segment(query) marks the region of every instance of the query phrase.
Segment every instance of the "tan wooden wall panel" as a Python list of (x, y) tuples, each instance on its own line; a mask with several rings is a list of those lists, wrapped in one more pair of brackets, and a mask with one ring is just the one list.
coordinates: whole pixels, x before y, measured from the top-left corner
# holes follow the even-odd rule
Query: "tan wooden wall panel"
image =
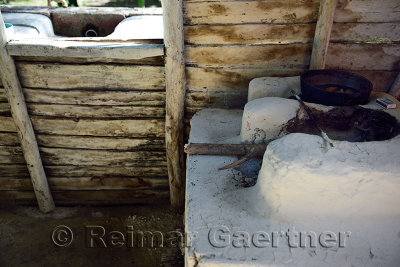
[(119, 151), (97, 150), (73, 149), (51, 148), (40, 147), (41, 154), (43, 163), (46, 165), (76, 165), (83, 166), (87, 165), (94, 166), (129, 166), (136, 165), (142, 161), (150, 162), (157, 161), (162, 161), (165, 157), (165, 152), (149, 151)]
[(80, 135), (103, 136), (137, 137), (164, 137), (164, 120), (136, 120), (132, 119), (118, 120), (101, 120), (79, 119), (50, 119), (38, 117), (32, 117), (33, 125), (36, 133), (63, 135)]
[[(160, 201), (164, 201), (168, 198), (169, 194), (168, 190), (84, 190), (80, 191), (74, 190), (75, 191), (70, 190), (68, 191), (53, 191), (52, 194), (56, 205), (105, 205), (128, 204), (148, 204)], [(6, 202), (20, 204), (28, 204), (35, 205), (36, 199), (33, 191), (13, 191), (0, 191), (0, 201), (6, 203)]]
[(228, 46), (206, 47), (200, 47), (186, 46), (186, 64), (202, 67), (256, 68), (281, 69), (293, 69), (306, 68), (309, 64), (312, 47), (308, 44), (293, 44), (289, 45), (278, 45), (256, 46)]
[(296, 23), (315, 22), (317, 18), (319, 3), (317, 0), (291, 0), (271, 1), (218, 1), (192, 2), (188, 1), (184, 3), (184, 23), (188, 25), (203, 24), (230, 24), (253, 23)]
[[(57, 90), (33, 89), (23, 88), (25, 98), (28, 103), (42, 103), (74, 105), (90, 105), (113, 106), (118, 106), (122, 105), (129, 106), (158, 106), (162, 107), (165, 106), (165, 92), (143, 91), (121, 91), (89, 90)], [(1, 95), (1, 88), (0, 93)]]
[(185, 43), (188, 44), (207, 45), (230, 44), (250, 44), (254, 45), (267, 44), (279, 44), (302, 43), (307, 43), (312, 42), (314, 36), (315, 24), (286, 24), (282, 25), (266, 24), (243, 24), (239, 25), (208, 25), (186, 26), (185, 29)]
[[(83, 177), (48, 177), (49, 184), (52, 190), (74, 190), (72, 191), (81, 190), (147, 190), (151, 189), (160, 190), (168, 190), (168, 179), (152, 178), (147, 178), (149, 177), (141, 178), (115, 177), (101, 177), (97, 178)], [(4, 178), (0, 177), (0, 191), (7, 190), (33, 190), (32, 183), (29, 178), (24, 179)]]
[(400, 44), (391, 45), (379, 44), (347, 44), (331, 43), (328, 49), (326, 64), (326, 68), (337, 69), (364, 70), (374, 70), (399, 71), (400, 69), (399, 62), (400, 64)]
[(20, 78), (21, 85), (24, 87), (33, 88), (70, 89), (88, 88), (97, 89), (131, 89), (154, 90), (165, 90), (165, 82), (164, 67), (158, 66), (115, 65), (111, 64), (106, 65), (102, 64), (90, 64), (86, 65), (72, 64), (44, 63), (37, 63), (17, 62), (16, 64)]
[[(64, 118), (158, 118), (163, 119), (165, 115), (165, 107), (159, 107), (125, 106), (98, 106), (90, 105), (92, 106), (81, 105), (37, 104), (28, 103), (27, 106), (29, 114), (33, 116), (59, 117)], [(0, 103), (0, 114), (2, 111), (2, 103)]]

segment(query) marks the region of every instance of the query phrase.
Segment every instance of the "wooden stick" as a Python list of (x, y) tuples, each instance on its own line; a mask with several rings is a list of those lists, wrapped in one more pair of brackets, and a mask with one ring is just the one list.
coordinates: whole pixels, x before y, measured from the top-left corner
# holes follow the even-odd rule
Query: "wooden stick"
[(166, 85), (166, 123), (165, 131), (168, 171), (170, 186), (170, 198), (172, 206), (181, 210), (184, 208), (185, 193), (185, 168), (183, 148), (184, 143), (183, 138), (183, 131), (184, 107), (186, 86), (185, 77), (184, 45), (183, 26), (183, 0), (162, 0), (164, 27), (164, 42), (166, 50), (166, 61), (165, 65)]
[(399, 73), (396, 78), (392, 85), (390, 91), (389, 89), (389, 94), (393, 95), (396, 99), (400, 100), (400, 73)]
[(7, 38), (5, 31), (5, 25), (0, 11), (0, 70), (2, 82), (7, 93), (8, 100), (11, 107), (12, 116), (15, 123), (27, 166), (30, 174), (34, 190), (39, 207), (41, 211), (46, 213), (52, 211), (55, 207), (43, 167), (34, 131), (28, 114), (26, 105), (14, 62), (12, 58), (6, 50)]
[(320, 4), (318, 20), (317, 22), (314, 39), (312, 54), (311, 56), (310, 69), (325, 69), (325, 62), (329, 43), (331, 30), (333, 22), (333, 18), (334, 14), (336, 8), (337, 0), (321, 0)]
[(231, 156), (243, 156), (251, 154), (254, 158), (262, 158), (264, 154), (268, 144), (220, 144), (198, 143), (191, 143), (186, 145), (184, 150), (186, 154), (193, 155), (208, 155)]

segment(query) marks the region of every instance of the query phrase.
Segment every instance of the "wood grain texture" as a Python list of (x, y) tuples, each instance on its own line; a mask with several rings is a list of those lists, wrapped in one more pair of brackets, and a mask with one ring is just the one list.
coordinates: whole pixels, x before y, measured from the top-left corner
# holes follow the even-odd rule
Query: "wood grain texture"
[(251, 79), (259, 77), (276, 76), (280, 77), (283, 76), (293, 76), (298, 75), (305, 69), (271, 69), (267, 68), (249, 69), (245, 68), (233, 69), (213, 69), (209, 68), (187, 67), (186, 70), (187, 84), (188, 90), (193, 91), (236, 91), (247, 92), (249, 83)]
[(3, 145), (10, 146), (20, 146), (20, 141), (18, 137), (17, 133), (8, 133), (0, 132), (0, 145), (3, 146)]
[[(50, 187), (54, 190), (70, 190), (74, 191), (79, 190), (147, 190), (151, 189), (156, 190), (168, 190), (168, 179), (152, 178), (144, 177), (146, 178), (108, 177), (101, 178), (79, 177), (49, 177), (48, 179)], [(0, 177), (0, 191), (5, 190), (33, 190), (32, 184), (30, 179), (20, 179), (5, 177)]]
[[(117, 106), (98, 106), (90, 105), (92, 106), (81, 105), (37, 104), (28, 103), (27, 105), (28, 111), (30, 115), (51, 117), (74, 118), (125, 118), (163, 118), (165, 115), (165, 108), (163, 107)], [(2, 105), (0, 102), (0, 114), (2, 110)]]
[(95, 63), (115, 63), (124, 64), (143, 65), (164, 66), (164, 57), (162, 56), (152, 57), (140, 59), (117, 59), (97, 58), (93, 57), (87, 58), (74, 58), (54, 57), (50, 57), (46, 56), (42, 57), (32, 56), (34, 57), (29, 57), (15, 56), (14, 58), (16, 62), (22, 61), (27, 62), (43, 62), (66, 63), (78, 64)]
[(8, 116), (0, 116), (0, 132), (15, 132), (17, 131), (15, 125), (15, 124), (12, 117)]
[(399, 63), (400, 55), (400, 44), (387, 45), (385, 44), (348, 44), (330, 43), (326, 61), (326, 68), (335, 69), (368, 70), (374, 70), (399, 71), (400, 69)]
[(385, 0), (375, 1), (353, 0), (338, 0), (338, 3), (335, 14), (334, 19), (335, 22), (371, 22), (375, 23), (380, 22), (399, 22), (400, 20), (399, 11), (400, 13), (400, 6), (398, 0)]
[(331, 30), (333, 22), (334, 13), (336, 8), (337, 0), (321, 0), (320, 3), (318, 19), (316, 27), (311, 58), (310, 65), (310, 69), (324, 69), (328, 47), (329, 46)]
[[(96, 150), (73, 149), (51, 148), (40, 147), (40, 151), (44, 164), (49, 165), (78, 165), (83, 166), (87, 165), (94, 166), (128, 166), (137, 165), (141, 161), (159, 161), (165, 159), (165, 152), (151, 151), (118, 151)], [(16, 161), (15, 161), (15, 163), (21, 163)]]
[(135, 120), (131, 119), (119, 120), (102, 120), (80, 119), (55, 119), (36, 117), (32, 117), (33, 124), (34, 128), (37, 133), (64, 135), (80, 135), (103, 136), (139, 137), (144, 137), (148, 138), (153, 137), (164, 137), (164, 121), (160, 120)]
[[(19, 138), (21, 141), (21, 147), (23, 151), (23, 158), (25, 160), (28, 167), (37, 201), (40, 211), (45, 213), (50, 212), (55, 208), (54, 202), (48, 184), (40, 156), (34, 132), (30, 118), (28, 114), (21, 86), (14, 61), (11, 56), (7, 53), (6, 46), (9, 40), (6, 35), (5, 25), (0, 12), (0, 74), (7, 94), (8, 102), (10, 103), (13, 119), (15, 123)], [(16, 159), (9, 163), (19, 163)]]
[(352, 42), (375, 43), (396, 42), (400, 42), (400, 23), (334, 23), (332, 29), (330, 38), (331, 42)]
[(292, 44), (290, 45), (275, 45), (253, 46), (227, 46), (205, 47), (186, 46), (185, 52), (186, 54), (186, 64), (199, 67), (219, 67), (242, 68), (258, 68), (281, 69), (292, 69), (307, 68), (309, 64), (312, 46), (308, 44)]
[(289, 24), (281, 25), (259, 24), (244, 24), (240, 25), (208, 25), (188, 26), (184, 27), (185, 41), (186, 44), (206, 45), (231, 44), (249, 44), (253, 45), (268, 44), (279, 44), (302, 43), (307, 43), (312, 42), (315, 29), (315, 24)]
[(166, 74), (166, 103), (165, 134), (170, 194), (171, 205), (177, 209), (183, 211), (185, 203), (185, 167), (183, 147), (184, 144), (183, 133), (184, 107), (186, 87), (185, 66), (184, 43), (183, 20), (182, 8), (183, 6), (183, 0), (177, 0), (173, 1), (167, 0), (162, 1), (163, 11), (164, 35), (164, 40), (166, 51), (166, 62), (165, 66)]
[(301, 0), (286, 0), (284, 1), (216, 1), (194, 2), (188, 1), (184, 3), (184, 23), (188, 25), (205, 24), (228, 24), (251, 23), (307, 23), (316, 21), (318, 10), (318, 1), (314, 0), (307, 1)]
[(158, 177), (167, 178), (167, 167), (166, 160), (162, 161), (161, 160), (156, 162), (143, 162), (137, 163), (133, 166), (94, 166), (76, 165), (78, 166), (70, 165), (45, 165), (46, 175), (53, 177)]
[(67, 41), (57, 41), (49, 39), (30, 39), (26, 40), (23, 39), (19, 40), (14, 40), (9, 42), (6, 47), (8, 52), (11, 56), (35, 56), (58, 57), (72, 57), (83, 58), (87, 57), (117, 59), (140, 59), (149, 57), (162, 56), (164, 53), (164, 48), (162, 44), (143, 44), (123, 43), (91, 42)]
[(135, 89), (162, 90), (165, 88), (164, 67), (156, 66), (143, 66), (91, 64), (87, 65), (71, 64), (37, 63), (17, 62), (17, 67), (21, 83), (23, 87), (36, 88), (67, 89), (92, 88), (101, 89)]
[(155, 149), (161, 151), (165, 149), (165, 144), (164, 139), (160, 138), (156, 139), (140, 138), (108, 137), (81, 136), (55, 135), (46, 135), (38, 134), (37, 137), (38, 143), (40, 146), (56, 148), (66, 148), (89, 149), (97, 149), (120, 150), (153, 150)]
[(23, 88), (25, 98), (28, 103), (41, 103), (75, 105), (90, 105), (113, 106), (121, 106), (119, 105), (128, 106), (165, 106), (165, 92), (143, 91), (121, 91), (89, 90), (56, 90), (34, 89)]
[(30, 177), (29, 172), (25, 163), (23, 164), (18, 164), (12, 163), (10, 164), (0, 164), (0, 177), (10, 177), (25, 178), (30, 179)]
[[(166, 200), (169, 196), (168, 190), (95, 190), (73, 191), (53, 191), (54, 200), (57, 205), (105, 205), (138, 204), (148, 204)], [(5, 203), (22, 204), (35, 204), (35, 197), (33, 191), (0, 191), (0, 201)]]
[(7, 102), (7, 98), (4, 88), (0, 88), (0, 102)]
[(1, 146), (0, 153), (0, 164), (26, 164), (26, 162), (24, 158), (24, 155), (20, 146)]

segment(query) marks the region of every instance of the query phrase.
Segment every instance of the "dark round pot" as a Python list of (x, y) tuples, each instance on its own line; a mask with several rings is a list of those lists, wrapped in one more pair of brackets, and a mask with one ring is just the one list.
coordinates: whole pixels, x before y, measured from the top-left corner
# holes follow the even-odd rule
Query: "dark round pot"
[(349, 106), (367, 103), (372, 89), (372, 83), (364, 77), (350, 72), (334, 70), (311, 70), (304, 72), (301, 76), (301, 84), (302, 100), (309, 102), (333, 106)]

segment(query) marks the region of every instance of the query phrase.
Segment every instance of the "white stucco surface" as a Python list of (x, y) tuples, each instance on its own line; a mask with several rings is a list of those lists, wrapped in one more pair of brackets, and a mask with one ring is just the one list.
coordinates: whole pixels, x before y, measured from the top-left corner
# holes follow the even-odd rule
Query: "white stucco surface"
[[(386, 146), (376, 145), (371, 151), (362, 146), (357, 146), (342, 141), (337, 150), (325, 155), (321, 137), (301, 134), (292, 134), (274, 141), (265, 155), (270, 166), (264, 165), (260, 175), (268, 178), (262, 182), (258, 181), (256, 186), (247, 189), (236, 185), (241, 174), (235, 170), (218, 171), (218, 168), (238, 159), (234, 157), (208, 156), (189, 156), (187, 165), (186, 204), (185, 225), (187, 234), (192, 236), (191, 241), (187, 244), (185, 258), (187, 266), (398, 266), (400, 262), (400, 221), (398, 209), (393, 208), (399, 194), (395, 182), (389, 190), (387, 184), (381, 189), (375, 187), (388, 180), (396, 181), (400, 179), (394, 153), (400, 150), (398, 137)], [(242, 111), (207, 109), (196, 114), (192, 120), (190, 142), (203, 143), (232, 143), (240, 141)], [(318, 181), (324, 181), (324, 175), (334, 167), (328, 162), (333, 159), (339, 160), (340, 164), (335, 172), (339, 183), (344, 183), (342, 191), (347, 194), (344, 198), (340, 195), (329, 202), (323, 199), (325, 186), (321, 184), (318, 190), (291, 187)], [(365, 203), (361, 214), (353, 213), (352, 195), (356, 196), (360, 193), (347, 190), (353, 182), (367, 186), (372, 201)], [(374, 193), (377, 199), (389, 204), (390, 208), (375, 216), (368, 213), (369, 204), (372, 211), (376, 211), (378, 203), (373, 203)], [(279, 197), (289, 201), (289, 205), (276, 210), (270, 208)], [(344, 216), (332, 216), (339, 206), (349, 207)], [(273, 186), (283, 186), (277, 189), (272, 200), (264, 195), (264, 190), (274, 192)], [(369, 181), (379, 174), (383, 179), (369, 188)], [(302, 213), (289, 216), (291, 209), (297, 206), (301, 208)], [(277, 180), (273, 183), (270, 178), (287, 177), (291, 177), (282, 184)], [(314, 175), (309, 182), (305, 176), (307, 167)], [(358, 159), (349, 156), (353, 153), (360, 158), (359, 167), (352, 167)], [(380, 155), (386, 160), (392, 160), (382, 165), (378, 164)], [(359, 175), (367, 179), (360, 182)], [(301, 136), (305, 136), (304, 141), (298, 141)], [(305, 207), (307, 201), (313, 205)], [(387, 189), (389, 196), (384, 196)], [(357, 180), (351, 178), (356, 174)], [(396, 179), (387, 178), (394, 175)], [(359, 205), (364, 204), (356, 200)], [(289, 213), (278, 213), (284, 211)]]

